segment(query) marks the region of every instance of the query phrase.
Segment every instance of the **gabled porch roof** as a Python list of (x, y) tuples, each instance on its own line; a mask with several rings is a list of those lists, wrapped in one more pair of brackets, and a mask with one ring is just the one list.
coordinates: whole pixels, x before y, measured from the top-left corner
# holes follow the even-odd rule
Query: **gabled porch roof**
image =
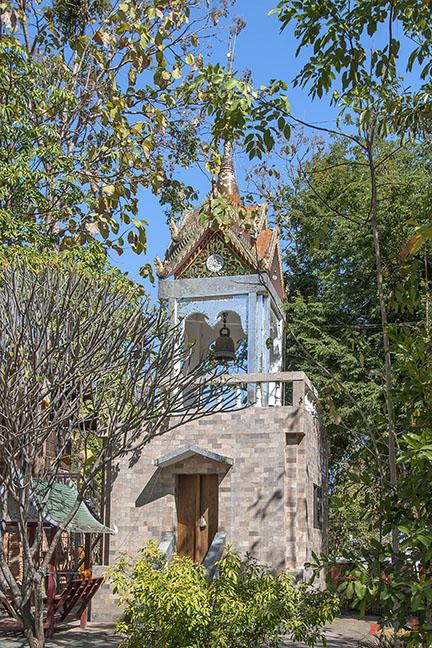
[(164, 468), (182, 461), (194, 456), (198, 456), (218, 462), (225, 465), (232, 466), (234, 462), (232, 458), (226, 457), (205, 449), (199, 447), (192, 444), (188, 444), (176, 450), (161, 456), (153, 461), (154, 465), (160, 468)]

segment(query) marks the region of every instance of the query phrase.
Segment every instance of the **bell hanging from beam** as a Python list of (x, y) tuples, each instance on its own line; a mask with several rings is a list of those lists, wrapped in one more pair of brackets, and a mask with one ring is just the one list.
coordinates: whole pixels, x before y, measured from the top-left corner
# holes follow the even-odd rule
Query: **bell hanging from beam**
[(216, 341), (214, 354), (214, 358), (219, 364), (223, 364), (227, 362), (235, 361), (235, 355), (234, 342), (230, 335), (230, 329), (226, 325), (226, 313), (223, 313), (223, 327), (220, 329), (219, 336)]

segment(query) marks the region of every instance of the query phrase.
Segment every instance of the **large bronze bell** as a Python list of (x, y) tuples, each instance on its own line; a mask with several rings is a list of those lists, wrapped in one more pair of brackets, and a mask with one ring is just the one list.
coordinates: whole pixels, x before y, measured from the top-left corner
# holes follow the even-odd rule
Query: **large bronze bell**
[(219, 336), (216, 341), (214, 354), (214, 358), (219, 364), (223, 364), (227, 362), (231, 362), (235, 360), (235, 353), (234, 342), (230, 335), (230, 329), (226, 325), (226, 315), (224, 312), (223, 317), (223, 327), (220, 329)]

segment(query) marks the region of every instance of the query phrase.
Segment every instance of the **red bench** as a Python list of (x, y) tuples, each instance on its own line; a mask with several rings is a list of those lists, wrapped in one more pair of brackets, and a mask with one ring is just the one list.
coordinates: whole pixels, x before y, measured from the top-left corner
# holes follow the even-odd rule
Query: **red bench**
[[(70, 581), (59, 595), (54, 596), (52, 602), (48, 601), (46, 621), (44, 625), (47, 636), (51, 635), (55, 626), (60, 623), (80, 619), (81, 627), (85, 627), (86, 621), (86, 610), (91, 600), (103, 582), (102, 576), (97, 578), (88, 578)], [(14, 628), (19, 629), (21, 626), (14, 618), (4, 618), (0, 620), (0, 627)], [(2, 606), (7, 613), (11, 616), (6, 603), (2, 601)]]
[[(102, 583), (103, 579), (101, 576), (97, 578), (80, 580), (73, 580), (69, 582), (61, 594), (54, 597), (54, 619), (57, 615), (59, 621), (63, 622), (74, 619), (80, 619), (90, 602)], [(47, 616), (47, 623), (49, 621)]]

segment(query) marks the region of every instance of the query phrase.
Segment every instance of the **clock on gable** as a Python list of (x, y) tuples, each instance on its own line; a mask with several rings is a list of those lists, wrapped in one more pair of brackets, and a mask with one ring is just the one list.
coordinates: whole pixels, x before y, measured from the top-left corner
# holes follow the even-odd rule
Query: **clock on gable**
[(207, 258), (205, 264), (208, 271), (213, 272), (219, 272), (223, 269), (225, 265), (225, 261), (221, 254), (215, 253), (211, 253)]

